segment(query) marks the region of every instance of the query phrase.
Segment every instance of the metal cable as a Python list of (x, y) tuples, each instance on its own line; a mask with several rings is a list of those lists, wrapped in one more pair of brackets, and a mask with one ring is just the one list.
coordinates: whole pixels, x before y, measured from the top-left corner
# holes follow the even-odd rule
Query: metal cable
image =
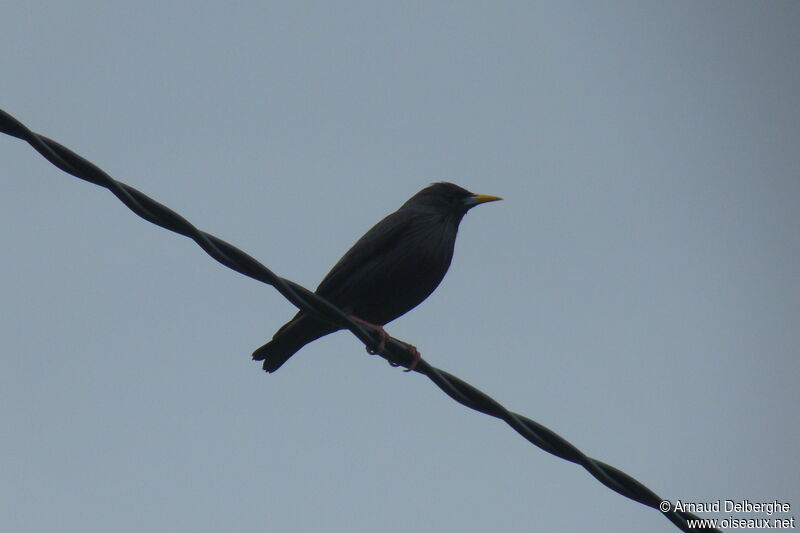
[[(148, 221), (194, 240), (203, 250), (220, 263), (244, 275), (272, 286), (298, 308), (349, 330), (369, 349), (377, 347), (381, 339), (379, 333), (355, 321), (331, 303), (298, 284), (278, 276), (252, 257), (227, 242), (197, 228), (180, 215), (127, 184), (117, 181), (92, 163), (52, 139), (35, 133), (4, 111), (0, 109), (0, 131), (27, 142), (45, 158), (64, 172), (108, 189), (133, 212)], [(612, 490), (635, 501), (658, 510), (684, 532), (706, 531), (721, 533), (718, 528), (690, 528), (687, 521), (701, 519), (692, 513), (675, 510), (674, 505), (666, 512), (659, 508), (665, 500), (631, 476), (612, 466), (588, 456), (550, 429), (522, 415), (509, 411), (494, 399), (457, 377), (420, 360), (413, 370), (426, 376), (454, 400), (472, 409), (504, 421), (531, 443), (551, 454), (581, 466), (599, 481)], [(408, 367), (414, 359), (411, 345), (389, 336), (383, 350), (377, 354), (393, 364)]]

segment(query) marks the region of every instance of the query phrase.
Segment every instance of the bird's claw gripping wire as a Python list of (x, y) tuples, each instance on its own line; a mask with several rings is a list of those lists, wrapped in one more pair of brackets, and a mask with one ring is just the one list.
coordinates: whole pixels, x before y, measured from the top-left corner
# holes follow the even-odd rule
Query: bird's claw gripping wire
[[(407, 349), (411, 352), (412, 356), (412, 361), (410, 365), (403, 371), (405, 372), (410, 372), (414, 370), (421, 360), (421, 355), (416, 347), (408, 343), (404, 343), (407, 347)], [(389, 364), (392, 366), (401, 366), (391, 362)]]
[[(389, 336), (382, 326), (371, 323), (350, 314), (350, 318), (356, 322), (372, 329), (378, 333), (380, 338), (377, 346), (371, 347), (367, 347), (366, 350), (369, 354), (374, 355), (381, 354), (384, 350)], [(413, 371), (421, 360), (421, 355), (417, 348), (410, 344), (399, 341), (406, 346), (412, 357), (412, 362), (403, 372)], [(400, 364), (389, 361), (389, 364), (394, 367), (401, 366)]]
[(361, 319), (351, 314), (350, 318), (356, 322), (372, 329), (378, 333), (380, 338), (380, 339), (376, 347), (367, 347), (366, 350), (369, 354), (374, 355), (382, 353), (385, 348), (387, 340), (389, 336), (382, 326), (371, 323)]

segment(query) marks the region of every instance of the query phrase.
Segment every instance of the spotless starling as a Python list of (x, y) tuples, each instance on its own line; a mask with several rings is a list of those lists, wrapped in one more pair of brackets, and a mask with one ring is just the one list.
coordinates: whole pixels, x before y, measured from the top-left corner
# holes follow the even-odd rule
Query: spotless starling
[[(417, 306), (432, 293), (442, 280), (451, 262), (459, 223), (467, 211), (478, 204), (500, 200), (497, 196), (474, 194), (455, 184), (439, 182), (422, 189), (399, 208), (379, 222), (354, 244), (319, 284), (316, 294), (325, 298), (356, 320), (379, 331), (385, 340), (385, 334), (381, 327)], [(253, 352), (253, 360), (264, 360), (263, 369), (268, 372), (274, 372), (306, 344), (342, 328), (301, 311), (275, 333), (271, 341)]]

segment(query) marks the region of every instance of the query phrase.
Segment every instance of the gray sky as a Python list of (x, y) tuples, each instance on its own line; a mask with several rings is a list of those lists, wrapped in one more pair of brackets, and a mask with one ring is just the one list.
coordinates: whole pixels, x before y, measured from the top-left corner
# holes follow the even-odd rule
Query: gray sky
[[(16, 2), (2, 8), (0, 107), (262, 261), (278, 273), (313, 288), (339, 256), (370, 226), (432, 180), (448, 180), (507, 201), (476, 208), (463, 221), (451, 271), (431, 298), (387, 329), (417, 346), (431, 363), (464, 378), (508, 406), (552, 428), (588, 454), (629, 472), (664, 497), (698, 502), (731, 499), (789, 502), (800, 519), (800, 361), (800, 200), (800, 5), (796, 2), (634, 2), (605, 3), (345, 2), (198, 5), (194, 3)], [(273, 376), (248, 358), (294, 311), (276, 291), (219, 266), (190, 241), (140, 220), (105, 190), (63, 174), (20, 141), (1, 138), (0, 234), (5, 260), (0, 280), (2, 357), (0, 377), (0, 515), (5, 532), (212, 532), (678, 531), (657, 512), (618, 496), (575, 466), (535, 449), (502, 423), (458, 406), (421, 375), (404, 373), (372, 358), (350, 334), (338, 333), (309, 345)]]

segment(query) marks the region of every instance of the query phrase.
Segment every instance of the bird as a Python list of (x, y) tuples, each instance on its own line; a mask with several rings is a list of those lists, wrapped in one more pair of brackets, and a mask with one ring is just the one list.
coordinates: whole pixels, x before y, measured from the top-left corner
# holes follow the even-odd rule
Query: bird
[[(355, 320), (378, 331), (382, 340), (376, 351), (380, 352), (387, 337), (382, 326), (413, 309), (430, 295), (442, 281), (451, 263), (459, 224), (467, 211), (480, 204), (501, 200), (500, 197), (473, 193), (453, 183), (437, 182), (417, 192), (398, 209), (381, 220), (357, 241), (341, 258), (319, 284), (315, 293), (331, 302)], [(254, 351), (251, 358), (263, 362), (263, 369), (270, 373), (275, 372), (293, 355), (308, 343), (341, 329), (338, 325), (322, 320), (300, 310), (291, 320), (278, 329), (270, 341)], [(414, 348), (415, 362), (420, 359)]]

